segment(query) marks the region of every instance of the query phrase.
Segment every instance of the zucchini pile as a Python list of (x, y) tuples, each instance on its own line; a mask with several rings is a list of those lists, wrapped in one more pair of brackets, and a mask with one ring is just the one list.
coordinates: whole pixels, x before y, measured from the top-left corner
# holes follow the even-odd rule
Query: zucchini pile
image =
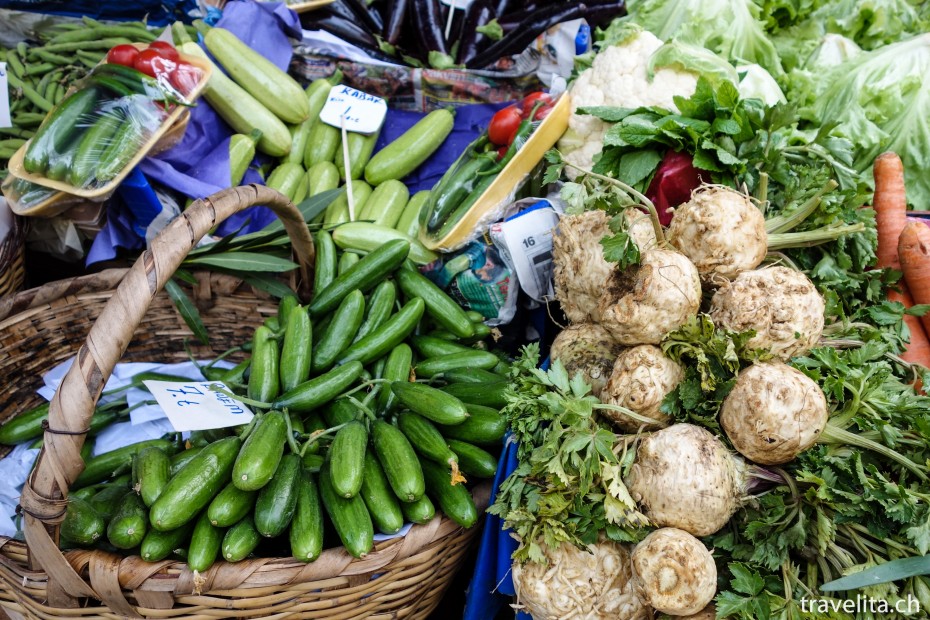
[(488, 350), (489, 329), (481, 316), (463, 309), (415, 268), (407, 240), (394, 240), (363, 256), (339, 250), (327, 231), (317, 232), (316, 297), (305, 307), (293, 295), (281, 299), (277, 313), (255, 329), (246, 347), (251, 355), (231, 369), (203, 368), (208, 380), (220, 380), (259, 414), (244, 427), (193, 432), (185, 443), (170, 437), (139, 443), (91, 458), (72, 489), (61, 533), (61, 547), (99, 547), (157, 561), (173, 555), (185, 559), (192, 570), (205, 571), (220, 557), (235, 562), (249, 556), (291, 556), (310, 563), (328, 546), (341, 544), (353, 557), (364, 557), (372, 548), (375, 531), (395, 535), (407, 522), (426, 523), (440, 510), (463, 528), (475, 525), (480, 517), (466, 482), (493, 477), (507, 421), (497, 411), (504, 405), (510, 364), (501, 353)]

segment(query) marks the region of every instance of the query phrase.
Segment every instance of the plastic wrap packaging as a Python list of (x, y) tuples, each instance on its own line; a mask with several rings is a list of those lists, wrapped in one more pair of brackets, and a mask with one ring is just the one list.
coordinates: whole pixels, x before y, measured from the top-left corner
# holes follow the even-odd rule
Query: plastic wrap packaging
[[(181, 56), (176, 60), (160, 56), (150, 57), (145, 69), (148, 75), (130, 67), (114, 63), (102, 63), (72, 88), (59, 105), (51, 111), (34, 137), (21, 148), (10, 161), (10, 170), (14, 175), (32, 183), (85, 198), (97, 199), (113, 190), (125, 176), (181, 119), (209, 78), (210, 69), (199, 60)], [(149, 52), (144, 45), (138, 45), (140, 58)]]
[(22, 179), (10, 173), (0, 186), (0, 190), (13, 212), (21, 216), (28, 216), (55, 217), (76, 206), (85, 203), (87, 199), (76, 196)]
[(517, 193), (543, 158), (546, 151), (552, 147), (567, 127), (571, 107), (568, 93), (563, 93), (554, 102), (548, 115), (541, 121), (523, 121), (531, 125), (529, 133), (519, 130), (506, 152), (490, 142), (486, 133), (471, 144), (443, 177), (431, 193), (429, 201), (421, 213), (419, 239), (428, 249), (449, 252), (459, 249), (483, 234), (490, 224), (504, 217), (505, 209), (515, 200)]

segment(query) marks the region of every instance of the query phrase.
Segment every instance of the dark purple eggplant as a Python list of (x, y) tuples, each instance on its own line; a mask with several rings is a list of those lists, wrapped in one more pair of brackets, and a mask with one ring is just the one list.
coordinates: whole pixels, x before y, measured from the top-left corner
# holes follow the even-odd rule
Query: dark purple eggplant
[(493, 4), (497, 4), (497, 0), (474, 0), (465, 12), (464, 23), (457, 53), (457, 64), (464, 64), (473, 58), (482, 44), (487, 44), (488, 38), (476, 29), (486, 24), (496, 15)]
[(606, 2), (601, 2), (588, 0), (589, 9), (583, 16), (591, 28), (605, 26), (618, 17), (626, 15), (626, 9), (625, 0), (613, 0)]
[(494, 18), (495, 17), (499, 19), (506, 14), (510, 7), (510, 0), (495, 0), (493, 3)]
[(357, 18), (362, 24), (373, 35), (378, 35), (384, 30), (384, 25), (380, 15), (376, 9), (368, 6), (364, 0), (340, 0), (347, 5), (351, 12), (355, 14)]
[(401, 34), (402, 28), (407, 10), (408, 0), (389, 0), (383, 33), (383, 37), (391, 44), (396, 44)]
[(493, 64), (500, 58), (520, 53), (541, 33), (556, 24), (582, 17), (589, 9), (588, 5), (578, 2), (567, 2), (556, 6), (558, 10), (553, 11), (551, 6), (540, 9), (521, 21), (508, 36), (487, 47), (470, 61), (465, 63), (468, 69), (481, 69)]
[(448, 54), (448, 48), (444, 36), (444, 28), (445, 24), (440, 6), (439, 0), (409, 0), (411, 4), (409, 8), (413, 13), (416, 29), (410, 33), (413, 38), (421, 38), (428, 50)]
[(355, 21), (346, 19), (337, 14), (319, 10), (312, 12), (306, 20), (302, 20), (303, 28), (325, 30), (349, 43), (368, 49), (378, 49), (378, 44), (374, 36)]

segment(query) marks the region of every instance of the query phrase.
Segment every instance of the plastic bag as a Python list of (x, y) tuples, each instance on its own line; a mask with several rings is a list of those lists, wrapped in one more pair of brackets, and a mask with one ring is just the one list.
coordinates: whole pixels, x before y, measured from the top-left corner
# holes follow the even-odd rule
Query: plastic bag
[(145, 73), (125, 65), (105, 62), (98, 65), (51, 111), (36, 134), (10, 161), (12, 173), (30, 182), (88, 198), (95, 198), (111, 190), (178, 119), (204, 86), (210, 70), (195, 59), (165, 57), (158, 51), (135, 46), (139, 59), (146, 57)]

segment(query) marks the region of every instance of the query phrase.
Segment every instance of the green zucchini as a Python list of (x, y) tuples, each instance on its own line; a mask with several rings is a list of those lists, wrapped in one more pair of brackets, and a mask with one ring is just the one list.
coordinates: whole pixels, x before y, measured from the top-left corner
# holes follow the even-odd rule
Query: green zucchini
[(378, 152), (368, 163), (364, 170), (366, 180), (374, 186), (392, 179), (401, 179), (415, 170), (439, 148), (453, 129), (454, 117), (450, 109), (443, 108), (429, 113), (399, 137)]
[(415, 264), (429, 264), (438, 259), (439, 255), (423, 246), (416, 238), (410, 237), (391, 227), (362, 221), (349, 222), (346, 218), (339, 221), (340, 226), (333, 231), (333, 239), (338, 246), (345, 249), (361, 252), (371, 252), (384, 244), (399, 240), (406, 241), (410, 246), (409, 257)]
[(318, 162), (310, 166), (307, 170), (306, 176), (308, 184), (308, 198), (328, 190), (336, 189), (340, 186), (339, 173), (334, 163), (327, 160)]
[(339, 193), (326, 209), (324, 219), (324, 226), (333, 226), (353, 221), (352, 215), (356, 220), (363, 209), (372, 192), (372, 188), (365, 182), (360, 180), (354, 180), (351, 184), (354, 211), (350, 212), (348, 196), (348, 184), (343, 187), (343, 191)]
[(313, 125), (309, 134), (303, 158), (304, 167), (308, 169), (321, 162), (326, 162), (335, 165), (333, 160), (341, 140), (340, 129), (323, 122), (318, 122)]
[[(380, 134), (380, 129), (370, 134), (364, 134), (353, 132), (347, 132), (345, 145), (341, 141), (334, 154), (334, 162), (340, 174), (340, 178), (344, 181), (349, 178), (356, 180), (362, 179), (366, 165), (371, 157)], [(348, 150), (349, 168), (348, 175), (345, 166), (345, 157), (344, 150)]]
[(412, 196), (405, 207), (401, 216), (395, 225), (395, 229), (411, 238), (418, 239), (420, 213), (429, 200), (430, 190), (422, 190)]
[(371, 221), (377, 225), (393, 228), (399, 219), (410, 197), (408, 188), (402, 182), (395, 180), (389, 180), (375, 187), (365, 204), (365, 207), (356, 219)]

